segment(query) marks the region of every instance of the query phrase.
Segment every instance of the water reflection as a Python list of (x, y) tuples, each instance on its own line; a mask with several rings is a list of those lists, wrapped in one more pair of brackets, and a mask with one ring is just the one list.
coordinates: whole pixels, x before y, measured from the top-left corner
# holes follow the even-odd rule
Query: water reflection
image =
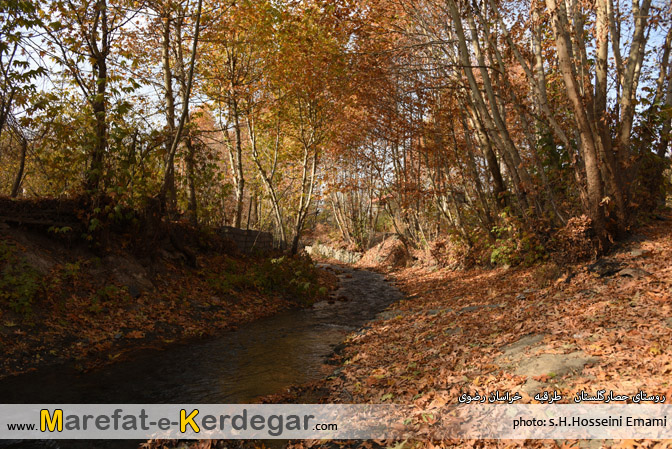
[[(129, 360), (87, 373), (79, 373), (68, 367), (52, 368), (0, 381), (0, 403), (250, 403), (260, 396), (276, 393), (289, 386), (315, 380), (323, 376), (320, 370), (325, 358), (348, 333), (363, 325), (392, 302), (401, 298), (401, 294), (386, 282), (381, 274), (338, 267), (340, 282), (336, 297), (346, 297), (348, 301), (321, 302), (309, 309), (290, 311), (243, 326), (238, 330), (220, 337), (172, 347), (164, 351), (144, 351)], [(88, 447), (136, 447), (122, 442), (108, 443), (92, 446), (90, 441)]]

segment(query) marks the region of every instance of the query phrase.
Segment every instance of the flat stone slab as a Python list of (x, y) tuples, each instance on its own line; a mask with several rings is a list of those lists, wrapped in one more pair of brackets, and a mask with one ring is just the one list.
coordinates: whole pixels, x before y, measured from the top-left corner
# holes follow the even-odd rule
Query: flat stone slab
[(487, 304), (483, 305), (477, 305), (464, 307), (458, 310), (457, 313), (459, 314), (480, 310), (486, 308), (494, 309), (496, 308), (505, 307), (501, 304)]
[(383, 320), (387, 320), (395, 318), (399, 316), (405, 316), (406, 312), (399, 310), (390, 310), (388, 311), (383, 311), (376, 315), (377, 319)]
[(622, 277), (630, 277), (636, 279), (640, 279), (651, 275), (651, 273), (636, 267), (631, 268), (626, 268), (620, 271), (618, 275)]
[(549, 375), (554, 377), (563, 375), (574, 372), (580, 372), (586, 365), (598, 362), (598, 358), (589, 356), (580, 350), (569, 354), (541, 354), (525, 360), (519, 364), (515, 371), (516, 374), (528, 376), (527, 381), (521, 386), (521, 390), (531, 396), (536, 394), (547, 388), (545, 384), (533, 378), (537, 376)]
[(544, 383), (537, 381), (533, 379), (528, 379), (520, 388), (520, 390), (526, 393), (531, 397), (543, 391), (548, 389)]
[(637, 248), (630, 251), (630, 255), (635, 258), (644, 257), (648, 257), (652, 255), (652, 251), (639, 248)]
[(526, 382), (520, 389), (532, 396), (544, 389), (547, 385), (533, 378), (540, 376), (558, 377), (575, 372), (581, 372), (586, 365), (597, 363), (600, 359), (589, 355), (582, 351), (576, 351), (566, 354), (554, 354), (543, 352), (550, 349), (541, 343), (546, 336), (542, 335), (528, 335), (513, 343), (502, 348), (503, 354), (498, 359), (516, 374), (528, 377)]
[(532, 347), (543, 341), (546, 335), (542, 334), (537, 335), (528, 335), (523, 337), (517, 341), (506, 346), (502, 349), (503, 353), (503, 357), (514, 359), (523, 354), (527, 349)]
[(547, 375), (561, 376), (568, 373), (581, 371), (586, 365), (598, 362), (600, 358), (592, 357), (582, 351), (578, 351), (567, 354), (541, 354), (521, 361), (514, 372), (519, 375), (524, 375), (529, 377)]

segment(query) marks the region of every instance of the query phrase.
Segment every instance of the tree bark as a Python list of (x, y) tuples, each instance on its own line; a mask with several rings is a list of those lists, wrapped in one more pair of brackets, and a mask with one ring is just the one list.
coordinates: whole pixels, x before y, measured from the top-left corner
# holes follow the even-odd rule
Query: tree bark
[[(172, 145), (175, 135), (175, 101), (173, 89), (173, 76), (170, 59), (171, 39), (171, 21), (170, 12), (167, 12), (164, 18), (162, 34), (162, 64), (164, 88), (164, 99), (166, 106), (165, 114), (167, 130), (164, 161), (165, 171), (165, 197), (161, 198), (162, 204), (162, 209), (166, 209), (173, 210), (175, 203), (175, 192), (174, 169), (172, 159), (170, 156)], [(178, 45), (182, 46), (180, 35)]]
[(274, 150), (274, 163), (270, 173), (263, 167), (257, 144), (256, 132), (252, 120), (251, 110), (248, 116), (248, 131), (250, 136), (252, 152), (252, 158), (259, 174), (270, 198), (277, 231), (280, 237), (280, 244), (284, 247), (286, 243), (286, 235), (284, 227), (284, 222), (282, 212), (276, 190), (273, 181), (273, 177), (275, 173), (275, 164), (277, 160), (277, 154), (279, 150), (279, 144), (280, 136), (279, 123), (276, 129), (276, 138)]
[(311, 204), (315, 181), (316, 172), (318, 157), (318, 151), (314, 148), (312, 157), (310, 157), (310, 148), (304, 144), (304, 152), (301, 191), (299, 205), (295, 222), (294, 237), (292, 243), (291, 252), (292, 256), (298, 253), (298, 246), (301, 234), (303, 229), (305, 218)]
[(600, 243), (606, 247), (609, 237), (606, 230), (605, 215), (602, 199), (604, 190), (599, 167), (598, 150), (586, 111), (579, 92), (570, 57), (568, 37), (565, 32), (568, 28), (566, 13), (564, 9), (563, 0), (556, 4), (556, 0), (545, 0), (551, 16), (558, 58), (558, 64), (565, 84), (568, 97), (573, 107), (576, 122), (581, 139), (581, 146), (582, 154), (585, 165), (587, 185), (587, 209)]
[(186, 161), (187, 165), (188, 191), (189, 189), (188, 204), (188, 214), (190, 222), (195, 226), (198, 222), (198, 204), (197, 202), (195, 172), (196, 171), (195, 164), (195, 147), (193, 142), (191, 136), (188, 136), (185, 142), (187, 149), (187, 156)]
[(237, 99), (234, 97), (232, 101), (232, 110), (235, 138), (235, 145), (233, 163), (233, 168), (235, 175), (235, 183), (236, 205), (234, 219), (234, 227), (240, 228), (242, 220), (245, 185), (245, 179), (242, 158), (242, 135), (240, 127), (240, 113)]
[(28, 141), (23, 135), (18, 136), (21, 146), (21, 151), (19, 163), (19, 167), (17, 171), (11, 192), (10, 197), (13, 198), (17, 198), (20, 190), (23, 179), (28, 145)]
[[(108, 72), (107, 59), (110, 49), (110, 43), (108, 26), (107, 5), (106, 0), (98, 0), (95, 7), (96, 9), (94, 21), (88, 41), (90, 50), (94, 60), (93, 71), (96, 76), (96, 83), (95, 94), (91, 104), (95, 120), (95, 144), (86, 178), (85, 187), (89, 190), (99, 190), (104, 168), (103, 163), (108, 144), (107, 114), (106, 93)], [(97, 39), (99, 31), (101, 33), (99, 46)]]
[(187, 75), (186, 88), (183, 93), (183, 101), (181, 115), (176, 129), (173, 138), (169, 151), (167, 168), (160, 194), (161, 201), (165, 204), (166, 195), (169, 187), (170, 178), (174, 176), (174, 160), (177, 149), (180, 142), (189, 111), (189, 102), (193, 83), (195, 63), (197, 54), (197, 50), (200, 30), (200, 25), (203, 0), (198, 0), (195, 27), (190, 58), (189, 70)]

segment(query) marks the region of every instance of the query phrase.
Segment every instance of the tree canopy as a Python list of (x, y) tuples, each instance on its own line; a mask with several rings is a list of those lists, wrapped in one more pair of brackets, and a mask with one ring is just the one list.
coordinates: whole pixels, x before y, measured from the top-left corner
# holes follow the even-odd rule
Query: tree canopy
[(664, 203), (669, 179), (670, 136), (672, 129), (672, 6), (660, 0), (564, 0), (424, 0), (308, 1), (128, 0), (0, 0), (0, 193), (16, 198), (104, 195), (121, 205), (139, 210), (157, 198), (164, 218), (208, 226), (228, 225), (269, 230), (290, 250), (298, 252), (303, 231), (323, 223), (352, 248), (365, 249), (381, 231), (398, 233), (408, 245), (427, 247), (442, 240), (474, 262), (509, 263), (534, 261), (548, 251), (571, 249), (578, 257), (603, 250)]

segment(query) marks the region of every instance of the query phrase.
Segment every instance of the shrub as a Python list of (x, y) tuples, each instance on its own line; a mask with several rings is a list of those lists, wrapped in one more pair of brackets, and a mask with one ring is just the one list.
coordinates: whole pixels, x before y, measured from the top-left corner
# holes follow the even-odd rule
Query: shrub
[(319, 286), (319, 277), (317, 269), (307, 254), (303, 254), (292, 257), (284, 256), (265, 260), (253, 268), (254, 283), (259, 290), (268, 294), (279, 294), (288, 299), (300, 303), (308, 303), (327, 293)]
[(17, 255), (13, 248), (4, 242), (0, 242), (0, 302), (7, 305), (14, 311), (22, 314), (26, 316), (32, 314), (32, 307), (35, 300), (44, 290), (44, 286), (40, 274), (23, 259)]
[(532, 224), (524, 224), (514, 217), (510, 216), (503, 212), (500, 216), (503, 223), (499, 226), (494, 226), (492, 232), (495, 237), (495, 242), (489, 246), (491, 251), (490, 256), (490, 263), (496, 265), (517, 265), (521, 264), (529, 266), (547, 257), (547, 250), (541, 241), (541, 235), (546, 233), (547, 225), (540, 220)]
[(219, 270), (209, 273), (207, 280), (209, 286), (216, 294), (225, 295), (235, 291), (255, 290), (268, 295), (279, 295), (289, 300), (302, 304), (309, 304), (319, 297), (326, 296), (327, 291), (320, 286), (318, 270), (308, 255), (303, 254), (294, 257), (286, 256), (271, 258), (253, 259), (252, 264), (246, 267), (229, 259), (223, 260)]
[(515, 222), (510, 216), (503, 212), (500, 216), (502, 220), (502, 225), (493, 226), (492, 233), (496, 238), (495, 242), (489, 246), (491, 251), (490, 256), (490, 263), (494, 265), (516, 265), (519, 261), (515, 252), (517, 245), (515, 238), (516, 232)]
[(255, 287), (253, 281), (248, 274), (225, 272), (224, 273), (212, 276), (208, 278), (208, 284), (216, 293), (224, 295), (234, 291), (239, 291)]

